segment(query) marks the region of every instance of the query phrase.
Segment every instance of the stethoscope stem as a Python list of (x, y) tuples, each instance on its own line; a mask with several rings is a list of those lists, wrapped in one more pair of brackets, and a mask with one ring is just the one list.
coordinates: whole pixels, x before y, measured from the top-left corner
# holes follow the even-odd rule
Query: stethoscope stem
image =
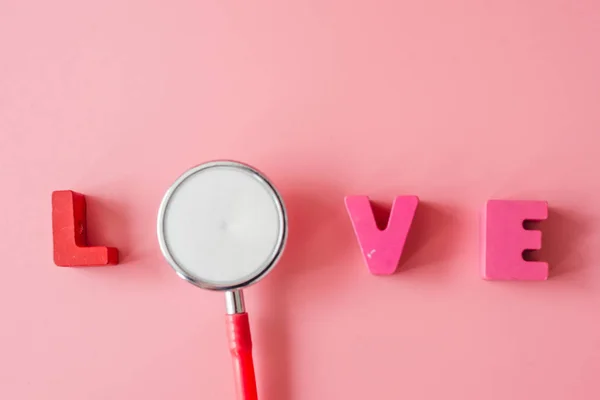
[(245, 313), (245, 306), (243, 292), (240, 290), (234, 290), (225, 292), (226, 308), (228, 315)]

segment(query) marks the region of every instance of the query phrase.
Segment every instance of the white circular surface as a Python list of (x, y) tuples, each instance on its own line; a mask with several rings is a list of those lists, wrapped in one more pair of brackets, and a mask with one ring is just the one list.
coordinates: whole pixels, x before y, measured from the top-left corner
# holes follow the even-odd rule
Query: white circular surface
[(238, 167), (221, 165), (202, 169), (184, 179), (176, 188), (169, 199), (164, 212), (163, 230), (164, 240), (169, 252), (176, 263), (192, 277), (203, 282), (219, 286), (244, 282), (268, 267), (278, 244), (281, 217), (275, 195), (269, 186), (251, 171)]

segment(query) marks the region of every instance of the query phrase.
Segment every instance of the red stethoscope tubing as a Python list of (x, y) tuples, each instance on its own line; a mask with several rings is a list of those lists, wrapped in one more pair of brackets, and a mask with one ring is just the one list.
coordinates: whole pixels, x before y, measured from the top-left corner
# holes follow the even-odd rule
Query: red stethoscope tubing
[(232, 356), (237, 396), (237, 400), (257, 400), (257, 390), (252, 351), (252, 344), (248, 314), (244, 312), (242, 313), (230, 314), (226, 315), (226, 323), (229, 348)]

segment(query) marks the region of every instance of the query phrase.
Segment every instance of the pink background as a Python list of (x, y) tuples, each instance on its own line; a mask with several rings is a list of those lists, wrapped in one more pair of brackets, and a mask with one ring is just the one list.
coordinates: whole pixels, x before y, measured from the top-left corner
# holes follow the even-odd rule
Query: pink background
[[(220, 157), (239, 159), (263, 169), (278, 185), (289, 207), (291, 227), (289, 247), (281, 264), (269, 277), (248, 291), (261, 400), (306, 400), (339, 399), (575, 400), (600, 398), (600, 111), (600, 3), (593, 1), (297, 1), (1, 0), (0, 5), (0, 175), (2, 183), (0, 307), (0, 399), (96, 400), (233, 399), (232, 373), (224, 336), (223, 295), (202, 291), (180, 280), (161, 257), (155, 234), (155, 216), (163, 192), (182, 171), (198, 163)], [(479, 278), (479, 213), (488, 198), (547, 199), (552, 209), (544, 230), (543, 258), (551, 263), (552, 279), (541, 283), (486, 282)], [(388, 278), (368, 275), (342, 201), (346, 194), (366, 194), (389, 203), (396, 194), (416, 194), (422, 199), (403, 257), (402, 271)], [(73, 189), (88, 195), (91, 243), (119, 246), (124, 263), (112, 268), (82, 269), (56, 268), (52, 262), (50, 193), (59, 189)]]

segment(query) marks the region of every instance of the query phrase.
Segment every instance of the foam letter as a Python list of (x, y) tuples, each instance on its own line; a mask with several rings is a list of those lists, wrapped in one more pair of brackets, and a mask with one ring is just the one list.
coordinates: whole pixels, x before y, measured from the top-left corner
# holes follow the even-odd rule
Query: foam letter
[(548, 264), (544, 262), (528, 262), (523, 259), (523, 250), (537, 250), (541, 248), (542, 235), (540, 231), (534, 230), (527, 230), (522, 226), (525, 220), (540, 221), (548, 218), (548, 206), (546, 201), (523, 201), (489, 200), (486, 207), (483, 230), (483, 257), (482, 274), (484, 279), (491, 280), (546, 280), (548, 276)]
[(370, 272), (375, 275), (389, 275), (394, 273), (397, 269), (402, 252), (419, 200), (417, 196), (401, 196), (395, 198), (393, 204), (386, 229), (380, 230), (377, 226), (369, 198), (365, 196), (347, 196), (345, 200), (347, 210), (353, 225), (354, 230), (365, 261)]
[(114, 264), (118, 264), (118, 249), (100, 246), (96, 247), (87, 247), (86, 240), (86, 204), (84, 195), (70, 191), (54, 191), (52, 195), (52, 221), (53, 229), (54, 261), (57, 266), (98, 266)]

